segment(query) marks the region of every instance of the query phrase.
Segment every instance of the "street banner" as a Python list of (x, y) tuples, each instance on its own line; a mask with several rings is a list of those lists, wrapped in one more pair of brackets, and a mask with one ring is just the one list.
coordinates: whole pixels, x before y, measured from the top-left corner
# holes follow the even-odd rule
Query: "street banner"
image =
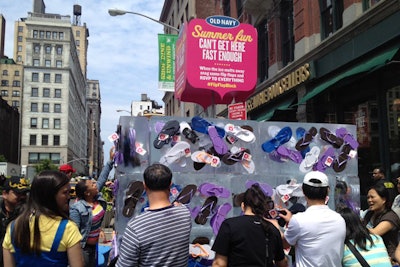
[(178, 35), (162, 34), (158, 34), (159, 56), (159, 81), (158, 86), (159, 90), (165, 91), (174, 92), (175, 74), (175, 46)]

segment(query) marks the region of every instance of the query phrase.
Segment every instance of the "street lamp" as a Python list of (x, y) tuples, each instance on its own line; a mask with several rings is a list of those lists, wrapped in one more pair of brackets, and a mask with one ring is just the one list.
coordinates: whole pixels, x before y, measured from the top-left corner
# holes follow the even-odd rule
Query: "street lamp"
[(127, 14), (127, 13), (141, 16), (151, 20), (164, 26), (179, 33), (179, 29), (170, 25), (155, 19), (143, 14), (131, 11), (128, 11), (116, 9), (109, 9), (108, 11), (109, 15), (114, 16), (123, 15)]
[(132, 117), (132, 112), (131, 112), (127, 110), (121, 109), (117, 109), (116, 112), (126, 112), (130, 114)]

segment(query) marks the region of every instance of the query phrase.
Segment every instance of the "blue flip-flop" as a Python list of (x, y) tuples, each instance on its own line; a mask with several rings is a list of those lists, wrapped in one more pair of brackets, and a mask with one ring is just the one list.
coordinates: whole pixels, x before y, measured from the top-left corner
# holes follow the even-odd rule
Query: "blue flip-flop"
[(217, 130), (218, 134), (221, 138), (224, 138), (225, 136), (225, 130), (222, 128), (218, 126), (216, 126), (212, 124), (206, 120), (198, 116), (194, 116), (191, 121), (191, 126), (193, 131), (194, 130), (201, 133), (208, 134), (208, 127), (211, 126), (215, 126), (216, 130)]
[(275, 137), (263, 143), (262, 146), (263, 151), (269, 153), (273, 151), (279, 147), (281, 145), (289, 141), (292, 135), (292, 131), (290, 127), (284, 127), (279, 131)]

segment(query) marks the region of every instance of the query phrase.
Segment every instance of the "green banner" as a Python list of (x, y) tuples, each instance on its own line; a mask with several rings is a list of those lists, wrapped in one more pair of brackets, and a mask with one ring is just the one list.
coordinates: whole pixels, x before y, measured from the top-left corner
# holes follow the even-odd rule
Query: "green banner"
[(158, 34), (159, 54), (159, 83), (158, 87), (160, 90), (174, 92), (175, 74), (175, 46), (178, 35)]

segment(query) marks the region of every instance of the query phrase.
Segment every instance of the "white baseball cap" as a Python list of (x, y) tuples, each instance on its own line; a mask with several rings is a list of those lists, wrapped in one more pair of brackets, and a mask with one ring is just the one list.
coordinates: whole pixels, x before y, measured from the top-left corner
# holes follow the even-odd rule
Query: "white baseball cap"
[(322, 172), (318, 171), (310, 171), (312, 172), (308, 172), (304, 177), (303, 184), (305, 184), (314, 187), (329, 187), (329, 180), (327, 176), (327, 175)]

